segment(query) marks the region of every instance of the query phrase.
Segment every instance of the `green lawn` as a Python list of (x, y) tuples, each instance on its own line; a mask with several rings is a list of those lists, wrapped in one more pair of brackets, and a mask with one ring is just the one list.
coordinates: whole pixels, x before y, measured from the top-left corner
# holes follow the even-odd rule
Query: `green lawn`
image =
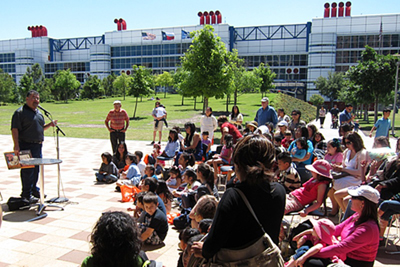
[[(108, 131), (105, 128), (104, 121), (109, 110), (113, 108), (113, 101), (118, 99), (121, 100), (123, 109), (127, 110), (130, 117), (134, 116), (135, 98), (127, 96), (125, 101), (120, 98), (113, 98), (79, 101), (70, 101), (67, 103), (42, 103), (42, 106), (52, 113), (54, 120), (58, 120), (59, 127), (65, 132), (67, 137), (90, 138), (96, 138), (105, 139), (109, 137)], [(168, 113), (167, 121), (170, 127), (176, 125), (183, 127), (184, 123), (188, 121), (193, 121), (199, 128), (202, 106), (201, 99), (197, 99), (196, 111), (194, 108), (194, 99), (185, 98), (183, 107), (181, 96), (174, 94), (168, 94), (165, 100), (163, 94), (156, 95), (161, 98), (161, 103), (165, 105)], [(151, 114), (155, 101), (148, 100), (148, 98), (143, 98), (142, 102), (139, 100), (135, 119), (131, 119), (129, 128), (127, 132), (127, 139), (132, 140), (151, 140), (152, 136), (153, 122)], [(289, 115), (292, 109), (299, 108), (303, 113), (302, 118), (308, 121), (315, 118), (315, 107), (304, 102), (282, 94), (269, 94), (270, 105), (276, 108), (283, 107)], [(244, 118), (244, 122), (253, 120), (256, 111), (260, 106), (261, 94), (246, 94), (240, 96), (237, 103)], [(20, 105), (10, 105), (6, 106), (0, 106), (0, 134), (10, 134), (10, 127), (12, 114)], [(209, 104), (213, 109), (215, 116), (226, 114), (226, 99), (209, 99)], [(45, 131), (47, 136), (53, 136), (52, 130)], [(233, 99), (229, 105), (229, 114), (233, 105)], [(167, 136), (165, 133), (163, 140), (166, 140)]]
[[(369, 112), (369, 122), (359, 119), (360, 127), (361, 131), (362, 130), (367, 136), (374, 125), (374, 114), (373, 112)], [(400, 113), (397, 113), (395, 117), (395, 136), (398, 137), (400, 136)], [(382, 117), (382, 112), (378, 112), (378, 119)], [(393, 117), (393, 111), (390, 115), (389, 119), (392, 121)], [(389, 132), (389, 133), (391, 137), (392, 130), (391, 128)]]

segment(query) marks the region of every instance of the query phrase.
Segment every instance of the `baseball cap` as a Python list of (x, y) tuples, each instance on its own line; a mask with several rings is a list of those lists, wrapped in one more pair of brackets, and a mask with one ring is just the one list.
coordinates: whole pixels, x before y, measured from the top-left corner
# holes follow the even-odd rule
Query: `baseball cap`
[(354, 187), (349, 187), (348, 190), (349, 195), (356, 197), (363, 197), (369, 200), (374, 203), (378, 204), (380, 198), (380, 194), (379, 191), (372, 187), (368, 185), (360, 185), (362, 186)]
[(279, 127), (280, 126), (284, 126), (288, 127), (288, 123), (284, 120), (280, 121), (277, 125)]
[(121, 101), (119, 100), (117, 100), (112, 103), (114, 104), (121, 104)]
[(263, 97), (265, 98), (262, 98), (261, 102), (269, 102), (269, 101), (268, 97)]

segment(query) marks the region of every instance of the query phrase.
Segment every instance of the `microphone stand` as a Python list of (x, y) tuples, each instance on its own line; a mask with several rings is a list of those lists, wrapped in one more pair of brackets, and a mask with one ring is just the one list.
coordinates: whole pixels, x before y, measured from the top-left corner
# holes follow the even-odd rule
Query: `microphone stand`
[[(49, 203), (59, 203), (68, 202), (69, 200), (68, 198), (62, 197), (60, 195), (61, 180), (60, 169), (60, 164), (57, 164), (58, 172), (58, 182), (57, 187), (58, 193), (58, 197), (53, 198), (47, 201)], [(59, 133), (61, 132), (63, 136), (67, 136), (65, 134), (58, 125), (55, 124), (56, 130), (56, 143), (57, 159), (60, 159), (60, 155), (59, 152), (60, 151), (59, 146)], [(40, 107), (38, 108), (41, 108), (44, 112), (44, 113), (50, 121), (54, 124), (54, 122), (52, 118), (52, 115), (47, 111)]]

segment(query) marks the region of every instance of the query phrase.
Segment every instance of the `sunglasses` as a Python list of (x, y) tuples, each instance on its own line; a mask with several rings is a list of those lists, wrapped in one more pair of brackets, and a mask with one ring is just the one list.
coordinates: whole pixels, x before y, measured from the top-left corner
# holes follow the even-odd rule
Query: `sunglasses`
[(346, 143), (345, 141), (345, 145), (351, 145), (353, 143), (351, 141), (347, 141)]
[(299, 114), (293, 113), (292, 112), (291, 116), (294, 116)]

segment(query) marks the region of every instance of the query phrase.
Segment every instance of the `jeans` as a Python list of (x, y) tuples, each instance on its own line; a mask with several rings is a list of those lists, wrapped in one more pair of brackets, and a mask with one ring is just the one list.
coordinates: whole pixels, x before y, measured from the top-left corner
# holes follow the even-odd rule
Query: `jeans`
[[(39, 193), (40, 189), (36, 186), (38, 180), (39, 174), (39, 166), (35, 166), (34, 168), (29, 168), (23, 169), (22, 168), (20, 173), (21, 177), (22, 188), (21, 197), (29, 199), (33, 192)], [(33, 158), (42, 158), (42, 144), (34, 143), (26, 143), (21, 141), (19, 142), (20, 150), (30, 150)]]
[[(101, 182), (107, 182), (105, 183), (110, 182), (110, 183), (112, 182), (116, 182), (118, 180), (117, 176), (116, 176), (112, 174), (107, 174), (95, 173), (96, 179), (97, 181)], [(104, 180), (105, 178), (105, 181)]]
[(391, 216), (395, 214), (399, 214), (400, 212), (400, 202), (396, 200), (388, 200), (382, 202), (379, 208), (383, 211), (384, 211), (384, 214), (380, 217), (383, 219), (387, 221), (389, 221)]
[(125, 132), (115, 131), (111, 132), (110, 133), (110, 139), (112, 147), (113, 154), (115, 154), (117, 150), (117, 146), (121, 141), (125, 141)]

